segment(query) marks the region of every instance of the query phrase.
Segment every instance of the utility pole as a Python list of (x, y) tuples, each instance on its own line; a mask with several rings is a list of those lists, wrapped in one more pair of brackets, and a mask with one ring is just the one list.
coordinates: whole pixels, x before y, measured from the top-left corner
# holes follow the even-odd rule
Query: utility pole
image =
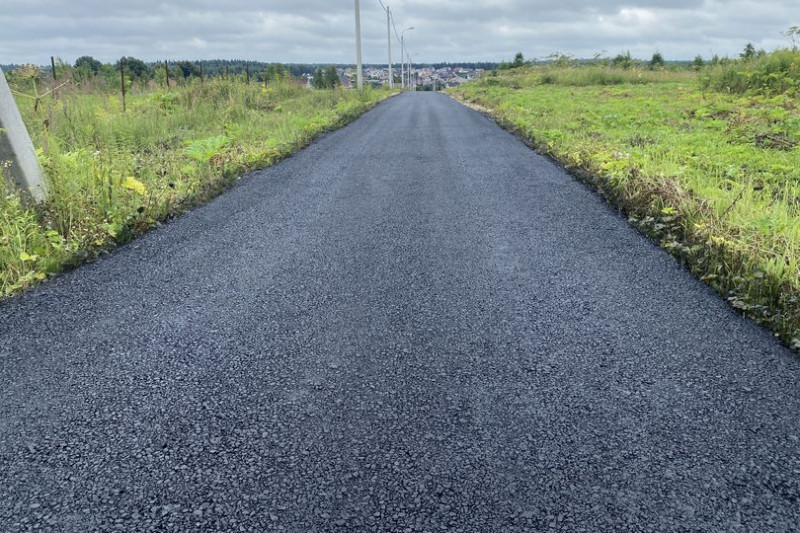
[(28, 192), (35, 202), (44, 202), (47, 198), (47, 187), (34, 147), (1, 68), (0, 70), (0, 163), (10, 161), (9, 174), (15, 185)]
[(393, 74), (392, 56), (391, 45), (391, 12), (389, 7), (387, 5), (386, 9), (387, 17), (387, 33), (388, 55), (388, 67), (389, 85), (390, 89), (394, 87)]
[(360, 92), (363, 88), (362, 53), (361, 46), (360, 8), (360, 4), (359, 0), (355, 0), (355, 19), (356, 41), (356, 59), (357, 81), (357, 87)]
[(405, 76), (404, 67), (405, 63), (404, 46), (404, 37), (401, 32), (401, 86), (401, 90), (405, 91)]
[(407, 28), (402, 31), (400, 36), (401, 46), (401, 85), (402, 89), (405, 90), (407, 86), (406, 83), (406, 77), (403, 71), (405, 64), (405, 57), (404, 34), (407, 31), (415, 30), (413, 26)]
[(407, 86), (409, 90), (413, 90), (412, 85), (412, 59), (411, 54), (407, 54), (408, 65), (407, 66), (408, 79)]

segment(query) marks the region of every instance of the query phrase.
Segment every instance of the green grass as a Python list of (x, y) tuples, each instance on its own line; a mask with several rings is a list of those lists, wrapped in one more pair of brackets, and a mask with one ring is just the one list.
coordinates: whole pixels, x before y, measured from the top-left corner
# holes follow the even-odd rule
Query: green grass
[(733, 60), (724, 60), (718, 64), (704, 70), (700, 80), (703, 88), (724, 92), (740, 94), (789, 95), (797, 97), (800, 92), (800, 50), (794, 49), (782, 49), (760, 56), (747, 59)]
[(321, 133), (343, 125), (391, 94), (368, 89), (363, 92), (336, 90), (312, 91), (286, 82), (266, 86), (218, 78), (166, 90), (141, 90), (128, 95), (127, 112), (123, 112), (119, 96), (64, 88), (57, 99), (44, 98), (36, 110), (32, 98), (17, 99), (48, 178), (51, 194), (46, 205), (30, 206), (11, 189), (0, 197), (0, 297), (26, 288), (62, 270), (94, 258), (100, 252), (127, 241), (169, 217), (210, 199), (248, 170), (265, 167), (300, 149)]
[[(788, 343), (800, 347), (800, 147), (800, 113), (796, 100), (784, 94), (740, 96), (701, 90), (695, 73), (687, 72), (618, 71), (600, 67), (585, 67), (568, 69), (534, 68), (482, 79), (450, 92), (456, 97), (487, 109), (495, 118), (535, 148), (563, 162), (630, 216), (631, 221), (648, 233), (742, 311), (771, 328)], [(619, 76), (623, 82), (607, 84)], [(600, 80), (595, 84), (583, 82), (591, 79)]]
[(581, 87), (599, 85), (644, 84), (694, 80), (695, 75), (691, 72), (683, 70), (649, 69), (625, 69), (599, 65), (580, 67), (564, 68), (554, 66), (498, 71), (498, 75), (491, 74), (482, 80), (489, 86), (497, 86), (518, 89), (541, 85), (557, 85)]

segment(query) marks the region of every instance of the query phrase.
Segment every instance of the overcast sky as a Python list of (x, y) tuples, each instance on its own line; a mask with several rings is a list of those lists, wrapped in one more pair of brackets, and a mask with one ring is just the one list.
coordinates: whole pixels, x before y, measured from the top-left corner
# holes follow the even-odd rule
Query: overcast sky
[[(628, 49), (635, 57), (648, 58), (657, 50), (667, 59), (690, 59), (698, 55), (737, 55), (748, 41), (768, 50), (789, 44), (780, 32), (800, 23), (800, 0), (667, 0), (633, 1), (526, 0), (389, 0), (398, 31), (412, 25), (416, 29), (407, 33), (407, 44), (416, 61), (496, 61), (509, 59), (519, 50), (529, 58), (542, 58), (557, 52), (590, 58), (600, 53), (611, 56)], [(28, 62), (45, 65), (52, 54), (69, 62), (84, 54), (109, 62), (125, 54), (146, 60), (234, 58), (284, 62), (353, 63), (355, 58), (353, 0), (0, 0), (0, 64)], [(361, 0), (364, 62), (381, 63), (386, 61), (386, 18), (377, 0)]]

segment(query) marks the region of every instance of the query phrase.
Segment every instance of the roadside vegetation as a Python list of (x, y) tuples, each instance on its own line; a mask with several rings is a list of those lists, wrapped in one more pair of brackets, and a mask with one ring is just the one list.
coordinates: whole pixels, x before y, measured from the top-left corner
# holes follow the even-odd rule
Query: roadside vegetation
[(450, 91), (454, 97), (485, 110), (536, 149), (564, 163), (576, 175), (593, 186), (643, 230), (745, 314), (768, 326), (788, 344), (800, 349), (800, 105), (800, 53), (796, 48), (766, 53), (749, 48), (737, 59), (699, 58), (683, 66), (664, 66), (663, 57), (657, 63), (631, 60), (623, 54), (622, 59), (575, 66), (568, 58), (538, 66), (522, 65), (489, 73), (479, 80)]
[(0, 297), (26, 288), (58, 272), (96, 257), (98, 253), (127, 241), (164, 220), (212, 198), (247, 171), (268, 166), (303, 147), (320, 134), (351, 121), (391, 93), (383, 91), (310, 90), (278, 67), (261, 82), (247, 83), (245, 75), (201, 79), (190, 75), (167, 87), (163, 68), (150, 72), (127, 69), (131, 66), (147, 68), (132, 62), (126, 66), (126, 110), (121, 101), (119, 75), (102, 74), (110, 68), (82, 58), (72, 70), (59, 64), (59, 81), (53, 81), (36, 67), (23, 67), (7, 75), (48, 179), (51, 195), (46, 205), (33, 206), (9, 186), (0, 197)]

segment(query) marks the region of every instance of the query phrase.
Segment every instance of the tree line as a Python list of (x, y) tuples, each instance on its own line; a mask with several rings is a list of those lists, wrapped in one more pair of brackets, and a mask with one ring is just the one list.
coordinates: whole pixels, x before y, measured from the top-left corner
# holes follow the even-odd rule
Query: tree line
[[(603, 57), (599, 55), (592, 59), (576, 59), (569, 54), (557, 52), (538, 62), (558, 66), (570, 66), (578, 64), (600, 64), (625, 69), (646, 67), (652, 69), (666, 68), (668, 63), (661, 52), (656, 51), (649, 60), (633, 58), (629, 50), (618, 54), (613, 57)], [(690, 61), (681, 60), (668, 62), (678, 66), (686, 66), (698, 70), (707, 65), (713, 66), (730, 63), (732, 59), (715, 55), (707, 61), (700, 54)], [(498, 64), (491, 70), (508, 70), (536, 64), (537, 60), (526, 60), (522, 52), (518, 52), (511, 62), (504, 61)], [(752, 43), (747, 43), (737, 59), (746, 62), (754, 59), (766, 57), (767, 53), (764, 49), (756, 49)], [(795, 37), (800, 37), (800, 28), (792, 28), (785, 34)]]

